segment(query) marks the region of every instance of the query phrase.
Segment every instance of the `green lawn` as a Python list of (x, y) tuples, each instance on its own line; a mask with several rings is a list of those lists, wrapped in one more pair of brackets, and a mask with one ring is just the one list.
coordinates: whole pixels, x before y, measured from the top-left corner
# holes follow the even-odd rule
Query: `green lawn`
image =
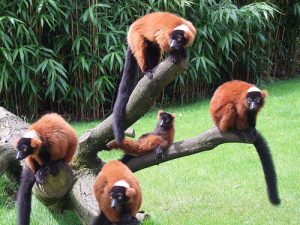
[[(300, 77), (290, 80), (276, 82), (268, 86), (269, 96), (258, 118), (257, 127), (269, 142), (277, 172), (279, 185), (279, 190), (282, 203), (279, 207), (275, 207), (270, 204), (267, 197), (263, 173), (256, 151), (252, 145), (240, 144), (224, 144), (211, 151), (178, 159), (137, 172), (136, 174), (140, 181), (143, 193), (143, 200), (142, 209), (151, 215), (152, 219), (144, 224), (177, 225), (218, 224), (257, 224), (261, 225), (272, 224), (299, 224), (300, 218), (300, 113)], [(208, 129), (213, 126), (208, 109), (209, 100), (205, 100), (182, 106), (171, 107), (164, 109), (176, 114), (176, 141), (192, 137)], [(52, 214), (40, 203), (34, 198), (32, 214), (32, 224), (78, 224), (78, 219), (69, 212), (66, 212), (62, 215)], [(12, 201), (7, 196), (7, 192), (10, 192), (12, 186), (3, 176), (0, 180), (0, 224), (15, 224), (16, 216)], [(152, 130), (156, 125), (156, 108), (132, 126), (138, 136)], [(73, 123), (79, 134), (98, 123), (92, 123)], [(99, 154), (105, 159), (117, 157), (121, 154), (103, 152)]]

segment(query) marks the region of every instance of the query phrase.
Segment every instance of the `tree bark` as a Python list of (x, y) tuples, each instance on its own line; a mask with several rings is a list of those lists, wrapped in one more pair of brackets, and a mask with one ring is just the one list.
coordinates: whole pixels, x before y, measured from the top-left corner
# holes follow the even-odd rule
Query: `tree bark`
[(19, 166), (19, 162), (15, 159), (16, 155), (14, 148), (14, 143), (21, 134), (27, 129), (29, 125), (17, 116), (11, 113), (2, 107), (0, 107), (0, 177), (6, 170), (12, 175), (16, 177), (20, 176), (20, 171), (21, 167)]

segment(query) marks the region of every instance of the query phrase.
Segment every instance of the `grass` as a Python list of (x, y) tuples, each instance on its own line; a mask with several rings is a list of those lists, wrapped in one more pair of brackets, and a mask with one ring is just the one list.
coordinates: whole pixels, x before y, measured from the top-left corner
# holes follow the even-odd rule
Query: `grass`
[[(174, 225), (219, 224), (299, 224), (300, 212), (300, 175), (299, 171), (300, 159), (300, 141), (299, 137), (300, 131), (300, 76), (295, 79), (275, 82), (267, 87), (269, 95), (265, 106), (258, 118), (257, 127), (269, 142), (277, 172), (279, 185), (279, 190), (282, 203), (279, 207), (272, 206), (268, 201), (262, 169), (256, 152), (252, 145), (240, 144), (224, 144), (210, 151), (174, 160), (142, 170), (136, 173), (141, 185), (143, 193), (143, 200), (142, 209), (151, 215), (151, 219), (143, 224), (150, 225)], [(209, 100), (203, 100), (198, 102), (180, 106), (165, 108), (168, 112), (176, 113), (176, 141), (192, 137), (208, 129), (213, 126), (208, 110)], [(52, 214), (40, 203), (34, 198), (32, 212), (33, 224), (78, 224), (78, 219), (67, 210), (63, 215)], [(0, 180), (0, 224), (15, 224), (15, 210), (6, 191), (10, 185), (3, 176)], [(156, 123), (156, 109), (154, 109), (132, 126), (138, 136), (153, 129)], [(98, 123), (73, 123), (80, 135), (89, 128), (93, 127)], [(118, 158), (120, 154), (115, 152), (100, 152), (102, 158)]]

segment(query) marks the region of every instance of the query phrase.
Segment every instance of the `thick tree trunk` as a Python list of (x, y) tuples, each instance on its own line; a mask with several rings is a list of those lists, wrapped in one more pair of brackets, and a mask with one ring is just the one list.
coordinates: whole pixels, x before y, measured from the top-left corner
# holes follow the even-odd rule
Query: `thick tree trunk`
[(2, 107), (0, 107), (0, 176), (6, 171), (17, 177), (20, 175), (20, 170), (21, 168), (15, 158), (16, 157), (16, 153), (14, 149), (14, 143), (19, 136), (27, 129), (29, 125), (17, 116), (11, 113)]

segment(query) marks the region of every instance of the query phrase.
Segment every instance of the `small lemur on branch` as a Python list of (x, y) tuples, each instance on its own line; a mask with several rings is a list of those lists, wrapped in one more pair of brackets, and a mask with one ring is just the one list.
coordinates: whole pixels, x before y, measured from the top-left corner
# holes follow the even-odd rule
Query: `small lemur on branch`
[(142, 198), (141, 188), (137, 179), (128, 167), (116, 159), (105, 164), (100, 172), (96, 178), (93, 188), (93, 192), (95, 196), (99, 206), (100, 214), (96, 218), (93, 223), (93, 225), (97, 225), (122, 224), (138, 225), (139, 223), (135, 217), (137, 213), (141, 206)]
[(270, 202), (275, 205), (280, 204), (280, 199), (278, 195), (277, 184), (277, 177), (270, 150), (267, 143), (261, 134), (256, 129), (256, 121), (259, 110), (264, 106), (265, 98), (267, 95), (267, 91), (262, 91), (252, 84), (237, 80), (226, 82), (217, 88), (210, 102), (210, 114), (215, 124), (219, 129), (221, 131), (233, 131), (239, 135), (239, 132), (248, 131), (255, 134), (255, 138), (254, 145), (260, 158), (264, 173)]
[(108, 150), (115, 148), (121, 149), (125, 154), (121, 160), (122, 162), (126, 163), (132, 158), (136, 156), (140, 156), (145, 154), (151, 152), (155, 151), (156, 157), (161, 158), (167, 149), (173, 144), (174, 140), (174, 135), (175, 133), (174, 128), (175, 114), (171, 114), (167, 112), (160, 110), (157, 117), (158, 121), (156, 128), (152, 132), (144, 134), (136, 141), (132, 139), (126, 138), (119, 143), (117, 141), (113, 141), (107, 144)]
[(130, 27), (127, 36), (128, 42), (128, 46), (122, 79), (119, 86), (117, 98), (113, 112), (113, 128), (115, 139), (119, 144), (124, 138), (124, 133), (125, 129), (124, 120), (124, 115), (127, 103), (136, 83), (138, 70), (139, 68), (151, 79), (153, 75), (153, 69), (160, 63), (162, 52), (168, 52), (174, 64), (180, 63), (181, 59), (187, 57), (185, 48), (189, 47), (194, 41), (196, 34), (196, 30), (191, 22), (183, 18), (167, 12), (155, 12), (146, 15), (136, 20)]
[(25, 165), (22, 172), (20, 187), (18, 191), (17, 202), (17, 211), (18, 225), (26, 225), (30, 224), (31, 198), (33, 185), (37, 181), (43, 184), (46, 175), (49, 175), (44, 171), (50, 171), (53, 176), (57, 175), (59, 171), (58, 167), (61, 162), (68, 164), (70, 163), (75, 153), (78, 142), (78, 139), (75, 131), (62, 117), (55, 113), (49, 113), (42, 116), (39, 120), (32, 124), (24, 134), (17, 142), (16, 146), (17, 152), (16, 159), (19, 160), (25, 159)]

